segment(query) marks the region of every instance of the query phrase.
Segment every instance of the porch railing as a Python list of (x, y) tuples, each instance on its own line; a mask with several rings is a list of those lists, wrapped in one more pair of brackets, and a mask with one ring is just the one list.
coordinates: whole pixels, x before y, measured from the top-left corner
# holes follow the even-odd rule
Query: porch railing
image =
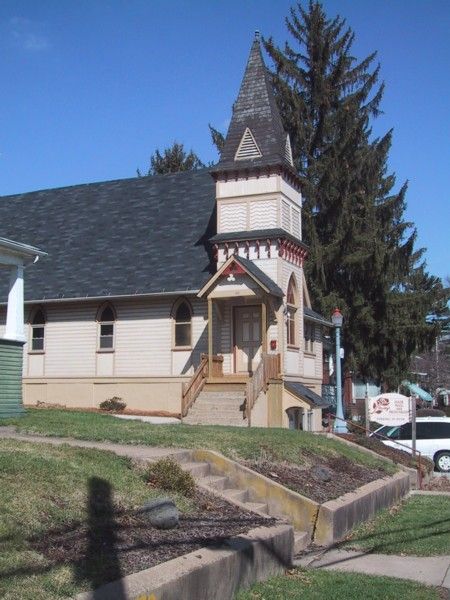
[(277, 379), (280, 377), (281, 365), (281, 358), (280, 354), (263, 354), (260, 361), (252, 376), (246, 385), (246, 402), (245, 409), (247, 421), (249, 426), (251, 425), (251, 413), (255, 403), (260, 393), (267, 390), (270, 379)]
[[(190, 408), (197, 398), (204, 386), (209, 375), (209, 366), (208, 355), (202, 353), (200, 363), (189, 382), (183, 384), (182, 389), (182, 396), (181, 411), (182, 417), (186, 416)], [(221, 377), (223, 374), (223, 356), (217, 355), (212, 355), (212, 370), (211, 377)]]

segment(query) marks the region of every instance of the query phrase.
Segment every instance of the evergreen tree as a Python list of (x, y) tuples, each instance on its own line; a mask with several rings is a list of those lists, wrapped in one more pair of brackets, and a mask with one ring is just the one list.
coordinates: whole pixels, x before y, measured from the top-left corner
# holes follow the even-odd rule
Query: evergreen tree
[[(162, 155), (158, 148), (150, 159), (150, 166), (147, 175), (154, 175), (196, 170), (204, 166), (200, 159), (192, 150), (187, 154), (182, 143), (174, 142), (171, 147), (165, 148)], [(139, 170), (137, 172), (138, 176), (142, 176)]]
[(439, 298), (440, 282), (427, 274), (421, 259), (423, 251), (415, 251), (416, 232), (412, 224), (404, 221), (406, 184), (394, 193), (395, 175), (387, 173), (387, 160), (392, 138), (391, 130), (380, 138), (372, 138), (371, 120), (379, 115), (384, 86), (378, 83), (380, 67), (375, 64), (376, 52), (359, 62), (351, 53), (355, 35), (340, 16), (329, 20), (320, 3), (311, 0), (307, 9), (299, 4), (292, 9), (285, 23), (295, 46), (286, 43), (282, 51), (270, 38), (263, 43), (275, 65), (274, 84), (285, 128), (290, 134), (296, 168), (303, 182), (305, 241), (310, 245), (310, 256), (306, 266), (309, 287), (318, 309), (328, 315), (336, 305), (342, 310), (345, 318), (343, 334), (346, 353), (346, 368), (368, 378), (382, 379), (388, 384), (396, 384), (407, 372), (412, 353), (429, 345), (436, 335), (436, 324), (427, 322), (426, 318)]

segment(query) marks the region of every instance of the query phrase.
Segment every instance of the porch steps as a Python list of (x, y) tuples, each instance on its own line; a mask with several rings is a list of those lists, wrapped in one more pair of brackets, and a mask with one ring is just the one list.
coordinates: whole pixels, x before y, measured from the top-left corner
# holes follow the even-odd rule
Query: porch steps
[(244, 416), (243, 408), (245, 401), (245, 390), (241, 389), (227, 389), (224, 385), (222, 389), (217, 389), (217, 385), (212, 389), (208, 389), (208, 387), (201, 392), (193, 405), (190, 409), (187, 416), (183, 418), (183, 423), (190, 424), (236, 426), (247, 426), (247, 422)]
[[(216, 475), (212, 473), (211, 466), (208, 462), (180, 462), (180, 466), (186, 471), (190, 472), (194, 478), (198, 486), (210, 492), (223, 498), (239, 507), (264, 517), (269, 517), (269, 508), (267, 504), (260, 501), (256, 501), (252, 496), (252, 488), (238, 487), (228, 476)], [(297, 554), (306, 548), (311, 541), (307, 532), (295, 530), (294, 533), (294, 554)]]

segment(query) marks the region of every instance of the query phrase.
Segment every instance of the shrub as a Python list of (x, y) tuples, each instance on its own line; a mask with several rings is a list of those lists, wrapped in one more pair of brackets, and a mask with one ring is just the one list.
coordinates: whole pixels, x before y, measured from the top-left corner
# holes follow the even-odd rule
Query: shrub
[(113, 412), (119, 412), (124, 410), (127, 404), (119, 397), (115, 397), (108, 399), (104, 401), (99, 404), (99, 408), (104, 411)]
[(174, 492), (187, 496), (193, 496), (195, 489), (195, 483), (191, 474), (184, 471), (177, 462), (170, 458), (163, 458), (151, 464), (146, 473), (146, 479), (149, 484), (167, 491)]

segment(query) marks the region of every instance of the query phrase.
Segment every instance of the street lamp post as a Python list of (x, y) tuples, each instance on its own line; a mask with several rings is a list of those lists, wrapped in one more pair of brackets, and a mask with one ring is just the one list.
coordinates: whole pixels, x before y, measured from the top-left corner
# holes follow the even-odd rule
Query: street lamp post
[(341, 365), (341, 355), (340, 332), (343, 321), (343, 317), (339, 309), (337, 307), (332, 315), (332, 322), (335, 328), (336, 342), (336, 417), (333, 430), (336, 434), (348, 433), (346, 422), (344, 419), (344, 415), (342, 399)]

